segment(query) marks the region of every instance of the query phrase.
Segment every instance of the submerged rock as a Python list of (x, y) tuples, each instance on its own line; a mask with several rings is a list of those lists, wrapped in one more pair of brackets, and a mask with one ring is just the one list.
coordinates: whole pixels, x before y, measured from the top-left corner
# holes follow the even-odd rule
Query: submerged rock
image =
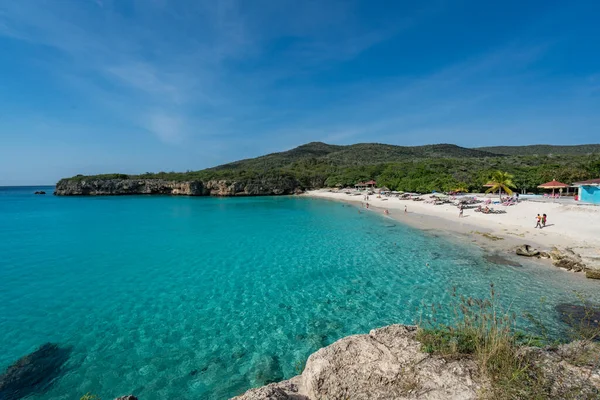
[(521, 267), (523, 266), (519, 263), (515, 261), (510, 260), (507, 258), (501, 255), (497, 254), (489, 254), (484, 256), (484, 259), (494, 264), (499, 265), (504, 265), (516, 267)]
[(17, 400), (35, 393), (43, 392), (59, 377), (63, 370), (63, 366), (69, 358), (71, 350), (52, 343), (46, 343), (37, 350), (19, 359), (15, 363), (8, 367), (4, 374), (0, 375), (0, 399), (5, 400)]
[(115, 399), (116, 400), (137, 400), (139, 399), (135, 396), (131, 395), (125, 395), (127, 396), (122, 396)]
[(266, 356), (257, 363), (254, 368), (254, 373), (253, 380), (260, 385), (265, 385), (276, 382), (281, 381), (284, 377), (282, 369), (278, 357), (269, 355), (270, 356)]
[(560, 303), (555, 308), (559, 315), (559, 319), (564, 323), (578, 330), (589, 330), (600, 329), (600, 305), (588, 304), (578, 304)]

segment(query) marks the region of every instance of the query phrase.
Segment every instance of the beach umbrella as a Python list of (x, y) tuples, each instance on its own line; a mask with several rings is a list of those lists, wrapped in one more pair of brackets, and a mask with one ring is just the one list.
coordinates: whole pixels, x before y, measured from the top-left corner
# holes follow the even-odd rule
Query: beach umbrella
[(570, 185), (566, 184), (554, 180), (551, 181), (538, 186), (538, 188), (547, 189), (552, 189), (552, 193), (554, 196), (554, 190), (557, 189), (568, 188), (569, 186)]

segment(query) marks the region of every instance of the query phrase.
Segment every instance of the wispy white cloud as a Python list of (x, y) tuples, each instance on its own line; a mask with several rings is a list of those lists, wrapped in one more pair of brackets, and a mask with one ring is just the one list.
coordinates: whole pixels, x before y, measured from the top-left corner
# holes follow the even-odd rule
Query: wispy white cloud
[[(309, 141), (320, 140), (342, 143), (375, 140), (401, 144), (421, 144), (428, 141), (475, 143), (482, 135), (493, 134), (502, 138), (521, 127), (543, 134), (533, 123), (550, 130), (552, 124), (539, 122), (547, 119), (562, 127), (584, 117), (583, 109), (598, 104), (598, 76), (545, 78), (534, 66), (554, 48), (554, 36), (530, 42), (518, 41), (481, 50), (465, 59), (438, 65), (427, 73), (371, 74), (367, 67), (351, 80), (331, 79), (325, 84), (310, 78), (333, 71), (367, 52), (416, 28), (424, 20), (437, 16), (445, 2), (391, 14), (366, 25), (356, 1), (244, 1), (90, 0), (83, 2), (48, 2), (41, 8), (36, 0), (23, 0), (0, 3), (0, 34), (52, 52), (46, 63), (49, 76), (60, 81), (90, 106), (89, 113), (107, 116), (122, 128), (122, 135), (143, 133), (175, 149), (199, 148), (204, 159), (214, 162), (227, 161), (241, 153), (244, 157), (284, 149)], [(233, 147), (243, 149), (232, 154)], [(570, 116), (565, 118), (567, 105)]]
[(155, 113), (151, 113), (140, 122), (148, 127), (146, 128), (154, 133), (162, 140), (167, 143), (176, 144), (181, 143), (184, 139), (186, 134), (184, 124), (184, 120), (181, 118), (170, 114), (166, 114), (160, 111), (156, 111)]
[[(118, 104), (120, 116), (130, 114), (130, 121), (154, 133), (159, 139), (171, 144), (180, 143), (187, 135), (175, 131), (199, 121), (215, 126), (224, 121), (223, 114), (241, 117), (219, 128), (225, 132), (246, 121), (259, 107), (257, 103), (278, 80), (293, 76), (304, 68), (352, 58), (389, 35), (389, 26), (375, 31), (353, 27), (348, 4), (333, 2), (325, 7), (319, 2), (305, 2), (295, 14), (289, 14), (289, 7), (300, 7), (296, 2), (263, 2), (257, 11), (244, 2), (230, 0), (215, 2), (210, 1), (188, 2), (134, 1), (132, 9), (136, 19), (132, 24), (119, 8), (122, 4), (109, 0), (90, 2), (91, 8), (82, 3), (48, 3), (46, 7), (38, 7), (34, 1), (22, 0), (1, 5), (0, 24), (1, 34), (34, 44), (40, 44), (58, 50), (65, 58), (64, 64), (50, 66), (56, 76), (67, 76), (69, 82), (87, 80), (85, 96), (96, 98), (102, 104)], [(251, 71), (238, 71), (234, 66), (238, 61), (258, 59), (273, 40), (291, 35), (301, 39), (287, 50), (284, 62), (255, 74)], [(332, 29), (336, 32), (329, 43), (319, 39), (325, 29)], [(160, 122), (143, 123), (145, 116), (154, 114), (160, 110)], [(343, 25), (351, 21), (350, 28)]]

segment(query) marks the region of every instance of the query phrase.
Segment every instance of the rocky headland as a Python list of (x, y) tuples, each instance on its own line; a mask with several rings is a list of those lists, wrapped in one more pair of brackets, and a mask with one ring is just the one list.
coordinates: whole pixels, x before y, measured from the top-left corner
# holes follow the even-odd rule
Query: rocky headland
[(123, 179), (63, 179), (57, 183), (54, 194), (61, 196), (79, 196), (90, 195), (94, 196), (111, 195), (132, 195), (151, 194), (197, 196), (251, 196), (274, 195), (288, 195), (302, 192), (303, 188), (297, 180), (287, 177), (274, 177), (257, 179), (239, 180), (176, 181), (157, 179), (137, 179), (133, 178)]

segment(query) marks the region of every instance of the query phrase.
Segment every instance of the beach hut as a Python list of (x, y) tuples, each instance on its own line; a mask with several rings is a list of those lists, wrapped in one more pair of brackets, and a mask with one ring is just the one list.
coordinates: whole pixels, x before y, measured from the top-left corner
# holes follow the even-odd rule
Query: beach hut
[(547, 189), (552, 189), (552, 194), (554, 197), (554, 193), (555, 189), (562, 189), (567, 188), (568, 190), (569, 185), (554, 180), (551, 181), (538, 186), (538, 188)]
[(367, 186), (366, 183), (362, 182), (360, 182), (354, 185), (357, 190), (364, 190), (366, 187)]
[(372, 180), (368, 181), (364, 183), (367, 188), (374, 188), (376, 185), (376, 181)]
[(576, 186), (578, 189), (578, 196), (577, 200), (594, 204), (600, 204), (600, 178), (579, 182), (573, 183), (573, 186)]
[(490, 188), (490, 187), (494, 187), (496, 185), (492, 182), (491, 181), (487, 182), (487, 183), (483, 185), (483, 187)]

